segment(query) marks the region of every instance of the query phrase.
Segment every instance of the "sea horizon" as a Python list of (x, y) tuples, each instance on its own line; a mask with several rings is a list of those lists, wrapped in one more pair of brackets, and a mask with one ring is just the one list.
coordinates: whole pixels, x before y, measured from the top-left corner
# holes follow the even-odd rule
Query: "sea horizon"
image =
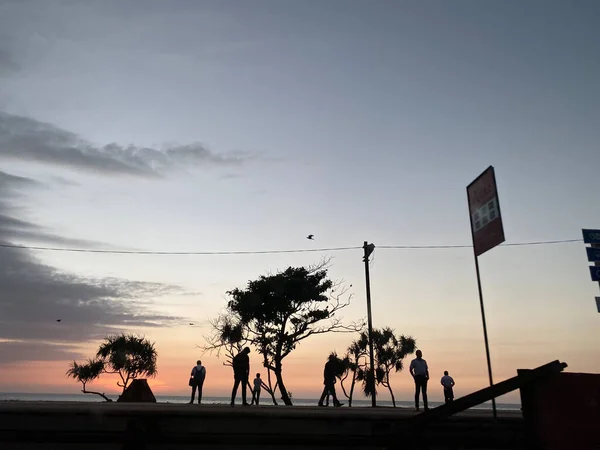
[[(5, 401), (40, 402), (80, 402), (99, 403), (106, 402), (101, 397), (91, 394), (38, 393), (12, 393), (0, 392), (0, 402)], [(156, 399), (158, 403), (170, 403), (183, 404), (188, 403), (190, 399), (190, 395), (155, 395)], [(203, 396), (203, 404), (220, 404), (227, 405), (230, 401), (229, 397), (217, 396)], [(293, 406), (316, 406), (319, 399), (303, 398), (292, 398)], [(521, 410), (521, 403), (497, 403), (497, 409), (506, 411)], [(352, 407), (371, 407), (371, 399), (353, 399)], [(413, 402), (404, 400), (396, 401), (396, 406), (400, 408), (414, 408)], [(481, 410), (492, 410), (491, 402), (487, 402), (470, 409)], [(378, 400), (377, 405), (383, 407), (393, 407), (391, 400)], [(272, 405), (271, 397), (265, 396), (261, 396), (261, 405)], [(428, 406), (433, 407), (441, 405), (444, 402), (430, 401)], [(118, 399), (118, 394), (106, 395), (114, 401)], [(339, 399), (346, 407), (348, 403), (347, 399)], [(236, 402), (241, 404), (241, 398), (237, 397)], [(282, 401), (278, 401), (279, 406), (284, 406)]]

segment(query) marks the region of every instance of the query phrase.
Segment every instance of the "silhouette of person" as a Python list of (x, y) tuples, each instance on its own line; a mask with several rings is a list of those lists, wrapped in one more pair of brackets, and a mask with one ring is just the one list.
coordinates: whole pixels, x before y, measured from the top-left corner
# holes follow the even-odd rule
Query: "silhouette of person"
[(234, 406), (237, 390), (241, 382), (242, 385), (242, 404), (245, 406), (251, 406), (247, 402), (246, 393), (247, 395), (247, 386), (249, 383), (249, 377), (250, 365), (249, 358), (250, 348), (246, 347), (232, 359), (232, 364), (234, 375), (234, 384), (231, 399), (231, 406)]
[(420, 392), (422, 392), (423, 402), (425, 411), (428, 411), (427, 390), (427, 383), (429, 379), (429, 373), (427, 363), (422, 357), (422, 353), (421, 350), (416, 350), (416, 358), (411, 361), (410, 368), (410, 372), (413, 377), (415, 384), (415, 407), (416, 411), (419, 411), (419, 398)]
[(334, 406), (338, 407), (342, 405), (337, 398), (335, 390), (336, 376), (336, 364), (334, 355), (330, 355), (326, 364), (324, 368), (324, 388), (321, 396), (317, 405), (321, 407), (325, 406), (323, 402), (328, 395), (332, 396)]
[(191, 383), (192, 390), (191, 399), (189, 404), (193, 404), (195, 398), (196, 390), (198, 391), (198, 404), (201, 404), (203, 388), (203, 384), (205, 380), (206, 374), (206, 368), (202, 364), (200, 360), (198, 360), (196, 366), (193, 367), (190, 377), (192, 378)]
[(452, 402), (454, 398), (453, 390), (453, 386), (455, 385), (453, 378), (449, 375), (448, 371), (444, 371), (444, 375), (441, 379), (441, 385), (443, 386), (444, 396), (445, 402), (448, 403)]
[(251, 404), (254, 404), (259, 405), (260, 396), (261, 392), (262, 381), (260, 375), (261, 374), (257, 372), (256, 377), (253, 381), (253, 385), (254, 387), (252, 391), (253, 394)]

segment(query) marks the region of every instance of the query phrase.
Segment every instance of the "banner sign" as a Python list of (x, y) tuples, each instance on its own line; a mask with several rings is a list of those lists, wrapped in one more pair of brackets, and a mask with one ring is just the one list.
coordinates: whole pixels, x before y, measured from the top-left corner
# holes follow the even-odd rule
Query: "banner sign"
[(467, 191), (473, 244), (476, 257), (500, 244), (505, 241), (505, 238), (498, 197), (494, 167), (490, 166), (467, 187)]

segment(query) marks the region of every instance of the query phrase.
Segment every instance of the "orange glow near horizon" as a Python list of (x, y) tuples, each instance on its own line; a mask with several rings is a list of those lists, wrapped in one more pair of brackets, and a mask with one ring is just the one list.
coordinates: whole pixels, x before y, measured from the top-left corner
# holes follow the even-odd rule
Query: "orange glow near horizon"
[[(188, 349), (184, 352), (182, 342), (170, 342), (159, 347), (159, 371), (157, 377), (148, 380), (155, 395), (189, 395), (187, 380), (196, 360), (200, 357), (207, 368), (207, 377), (204, 390), (205, 397), (228, 397), (232, 383), (231, 368), (223, 365), (223, 360), (213, 355), (203, 355), (194, 347), (187, 345)], [(431, 379), (429, 389), (431, 400), (442, 400), (442, 394), (439, 379), (445, 369), (456, 379), (456, 395), (460, 396), (487, 386), (487, 374), (481, 344), (477, 343), (449, 354), (443, 346), (426, 345), (427, 351), (424, 355), (430, 365)], [(322, 370), (328, 351), (337, 350), (341, 354), (344, 347), (333, 345), (347, 340), (338, 336), (334, 338), (322, 337), (303, 344), (284, 361), (284, 379), (288, 391), (292, 392), (294, 398), (318, 398), (322, 388)], [(16, 364), (7, 365), (3, 368), (0, 391), (47, 393), (64, 393), (75, 394), (80, 392), (81, 386), (65, 375), (69, 361), (40, 362), (29, 361)], [(556, 359), (556, 354), (565, 353), (559, 349), (544, 349), (536, 354), (524, 355), (506, 354), (497, 348), (495, 353), (494, 368), (495, 382), (501, 381), (515, 375), (516, 368), (537, 366)], [(405, 362), (405, 370), (392, 376), (392, 385), (397, 401), (410, 401), (413, 394), (413, 384), (408, 372), (409, 356)], [(97, 380), (86, 387), (113, 396), (120, 394), (117, 375), (103, 375)], [(590, 371), (591, 364), (599, 364), (589, 360), (584, 352), (571, 352), (568, 371)], [(251, 362), (251, 374), (258, 372), (266, 379), (265, 369), (257, 365), (258, 355), (253, 351)], [(516, 392), (505, 397), (502, 401), (518, 403), (520, 395)], [(380, 388), (379, 398), (386, 401), (390, 398), (388, 391)], [(359, 389), (356, 399), (364, 398)], [(338, 383), (338, 395), (343, 396)], [(349, 388), (349, 381), (344, 385)]]

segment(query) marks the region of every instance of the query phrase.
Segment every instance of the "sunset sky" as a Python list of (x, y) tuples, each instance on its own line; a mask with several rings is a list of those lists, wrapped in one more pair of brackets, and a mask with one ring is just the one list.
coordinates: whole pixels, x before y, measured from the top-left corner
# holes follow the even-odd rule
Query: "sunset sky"
[[(309, 0), (305, 1), (0, 0), (0, 243), (59, 248), (185, 252), (252, 251), (357, 247), (366, 240), (376, 245), (371, 266), (373, 323), (415, 337), (432, 373), (431, 399), (444, 398), (437, 382), (445, 369), (455, 378), (457, 396), (487, 386), (488, 380), (472, 249), (386, 249), (382, 246), (469, 245), (471, 240), (465, 186), (491, 164), (496, 170), (507, 243), (581, 239), (581, 228), (600, 228), (597, 193), (600, 162), (600, 3), (594, 0), (400, 1)], [(103, 336), (120, 331), (139, 332), (157, 343), (159, 376), (149, 383), (156, 394), (188, 394), (187, 376), (198, 357), (207, 365), (206, 396), (227, 395), (232, 381), (231, 371), (214, 355), (201, 355), (209, 324), (226, 306), (226, 291), (260, 275), (333, 257), (330, 276), (352, 285), (353, 300), (342, 316), (347, 322), (367, 317), (361, 249), (305, 253), (242, 255), (145, 255), (82, 253), (0, 248), (0, 392), (77, 393), (81, 387), (64, 376), (69, 361), (92, 357)], [(600, 372), (600, 318), (593, 299), (600, 292), (590, 278), (583, 242), (533, 246), (499, 246), (480, 258), (493, 368), (496, 382), (555, 359), (568, 362), (570, 371)], [(294, 397), (314, 398), (322, 389), (322, 367), (330, 350), (342, 353), (355, 336), (339, 334), (308, 338), (284, 362), (284, 378)], [(413, 383), (406, 370), (391, 379), (398, 399), (410, 400)], [(94, 384), (107, 392), (118, 392), (113, 378), (104, 377)], [(257, 353), (251, 353), (252, 372), (260, 370)]]

